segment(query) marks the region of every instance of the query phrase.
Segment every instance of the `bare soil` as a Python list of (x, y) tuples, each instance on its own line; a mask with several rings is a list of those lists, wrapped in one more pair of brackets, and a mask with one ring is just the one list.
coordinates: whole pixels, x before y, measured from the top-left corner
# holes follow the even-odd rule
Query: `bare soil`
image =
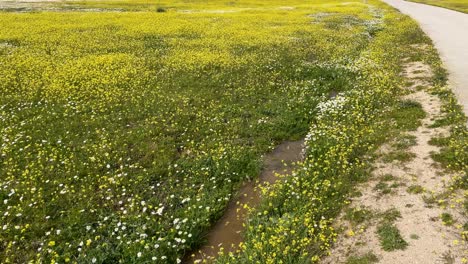
[[(466, 221), (457, 207), (447, 206), (439, 206), (435, 200), (431, 202), (430, 198), (442, 194), (448, 190), (453, 176), (439, 168), (431, 157), (431, 152), (439, 152), (439, 147), (428, 144), (431, 138), (442, 135), (448, 135), (449, 131), (447, 127), (439, 128), (429, 128), (434, 119), (440, 115), (441, 103), (438, 97), (415, 87), (428, 85), (425, 79), (432, 74), (429, 67), (419, 62), (407, 63), (404, 75), (414, 83), (408, 89), (413, 92), (403, 98), (419, 102), (427, 114), (426, 118), (422, 120), (422, 125), (415, 131), (406, 134), (415, 137), (416, 141), (415, 145), (406, 150), (414, 154), (414, 158), (408, 162), (395, 161), (391, 162), (377, 161), (370, 181), (358, 187), (362, 196), (353, 198), (349, 208), (365, 208), (371, 211), (371, 216), (364, 223), (357, 226), (346, 220), (342, 215), (337, 226), (344, 231), (338, 238), (335, 247), (322, 262), (328, 264), (345, 263), (350, 256), (362, 256), (369, 252), (375, 254), (379, 259), (378, 263), (400, 264), (463, 263), (463, 258), (468, 257), (468, 247), (465, 241), (460, 236), (460, 225), (455, 223), (462, 223)], [(378, 215), (390, 209), (395, 209), (401, 213), (401, 217), (395, 221), (395, 225), (408, 245), (405, 250), (383, 251), (377, 233), (377, 227), (379, 223)], [(383, 194), (377, 185), (387, 176), (392, 174), (393, 180), (389, 182), (392, 186), (390, 193)], [(454, 224), (448, 225), (443, 222), (441, 216), (444, 212), (453, 216)], [(388, 143), (380, 148), (380, 154), (384, 155), (393, 149)], [(417, 186), (422, 190), (418, 192), (408, 191), (410, 186)]]

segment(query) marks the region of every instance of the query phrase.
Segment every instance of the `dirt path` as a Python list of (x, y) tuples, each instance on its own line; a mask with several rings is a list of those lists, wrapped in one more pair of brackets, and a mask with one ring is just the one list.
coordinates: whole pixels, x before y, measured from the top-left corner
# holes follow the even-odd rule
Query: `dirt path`
[[(430, 68), (422, 63), (407, 63), (405, 74), (407, 78), (414, 81), (413, 86), (408, 88), (414, 91), (402, 99), (420, 103), (427, 115), (418, 129), (399, 136), (396, 140), (381, 147), (370, 181), (358, 187), (359, 197), (353, 198), (349, 208), (342, 213), (337, 227), (343, 231), (329, 257), (322, 261), (327, 264), (346, 263), (422, 264), (442, 263), (446, 264), (465, 263), (464, 258), (468, 257), (468, 244), (461, 238), (459, 225), (466, 221), (457, 207), (453, 207), (449, 204), (444, 207), (438, 204), (438, 195), (446, 193), (453, 176), (446, 173), (437, 167), (431, 157), (431, 152), (439, 152), (439, 147), (428, 144), (432, 137), (449, 134), (447, 128), (429, 128), (440, 113), (441, 102), (438, 97), (430, 94), (424, 90), (413, 89), (420, 85), (427, 85), (422, 79), (431, 75)], [(388, 160), (391, 153), (399, 153), (401, 160)]]
[(86, 6), (74, 5), (73, 2), (77, 2), (80, 0), (0, 0), (0, 11), (17, 12), (21, 13), (24, 12), (45, 11), (52, 12), (72, 12), (76, 11), (83, 12), (122, 12), (123, 10), (119, 8), (86, 8)]
[(55, 10), (54, 4), (58, 3), (62, 3), (64, 1), (58, 0), (0, 0), (0, 10), (4, 10), (25, 11), (29, 11), (41, 9), (42, 10)]
[(443, 8), (410, 2), (399, 0), (382, 0), (418, 21), (421, 27), (426, 33), (433, 40), (436, 47), (439, 51), (446, 67), (450, 71), (449, 81), (461, 104), (463, 105), (465, 114), (468, 115), (468, 14), (450, 10)]
[(261, 202), (260, 187), (265, 184), (272, 184), (278, 179), (277, 174), (287, 174), (291, 173), (295, 163), (301, 160), (304, 141), (287, 141), (282, 143), (264, 157), (264, 166), (258, 182), (251, 181), (246, 183), (239, 191), (236, 199), (231, 201), (221, 219), (217, 222), (206, 236), (208, 241), (202, 248), (191, 254), (184, 259), (184, 263), (198, 263), (204, 260), (208, 260), (216, 258), (220, 251), (227, 252), (235, 252), (240, 242), (242, 242), (242, 233), (244, 229), (244, 224), (248, 216), (248, 208), (254, 208)]

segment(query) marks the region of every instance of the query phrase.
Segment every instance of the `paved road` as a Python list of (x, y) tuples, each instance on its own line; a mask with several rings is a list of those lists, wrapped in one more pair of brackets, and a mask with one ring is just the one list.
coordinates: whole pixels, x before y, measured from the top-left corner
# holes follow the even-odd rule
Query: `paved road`
[(401, 11), (401, 12), (410, 16), (418, 22), (423, 30), (430, 36), (441, 55), (443, 61), (450, 74), (449, 78), (449, 82), (459, 101), (463, 105), (465, 114), (468, 116), (468, 14), (450, 10), (443, 8), (399, 0), (382, 0)]

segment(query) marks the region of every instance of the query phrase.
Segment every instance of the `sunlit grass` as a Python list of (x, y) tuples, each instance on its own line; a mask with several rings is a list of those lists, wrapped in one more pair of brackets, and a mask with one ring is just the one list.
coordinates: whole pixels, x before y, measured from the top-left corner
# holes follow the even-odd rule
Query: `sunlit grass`
[(410, 1), (421, 3), (437, 6), (455, 10), (461, 12), (468, 13), (468, 0), (412, 0)]
[(306, 159), (295, 174), (266, 191), (264, 202), (248, 222), (242, 252), (218, 260), (238, 263), (274, 263), (278, 260), (288, 263), (314, 263), (330, 248), (336, 233), (331, 225), (353, 185), (367, 176), (367, 163), (363, 158), (383, 141), (390, 126), (411, 126), (394, 112), (405, 106), (410, 114), (422, 116), (417, 106), (398, 104), (401, 62), (411, 44), (429, 43), (413, 21), (378, 2), (318, 1), (166, 1), (71, 1), (52, 3), (55, 12), (1, 13), (0, 50), (0, 216), (2, 223), (0, 237), (0, 262), (147, 263), (175, 263), (202, 243), (204, 234), (222, 213), (227, 203), (242, 181), (255, 178), (260, 171), (262, 155), (280, 141), (306, 137)]
[[(339, 1), (315, 2), (289, 1), (287, 9), (281, 1), (243, 1), (232, 4), (221, 1), (172, 2), (162, 1), (152, 5), (164, 7), (166, 12), (137, 7), (138, 12), (70, 12), (70, 5), (62, 9), (67, 12), (2, 13), (0, 39), (0, 129), (1, 133), (0, 166), (2, 231), (0, 256), (3, 262), (25, 262), (31, 260), (93, 262), (142, 262), (149, 261), (176, 262), (187, 251), (203, 243), (203, 234), (219, 216), (240, 182), (257, 177), (261, 163), (261, 155), (280, 141), (305, 136), (317, 111), (316, 105), (327, 101), (330, 93), (354, 90), (356, 77), (366, 74), (353, 66), (382, 25), (378, 10), (360, 2), (343, 4)], [(71, 2), (77, 8), (106, 8), (100, 5), (125, 7), (147, 4), (143, 2), (87, 2)], [(220, 12), (238, 7), (238, 12)]]

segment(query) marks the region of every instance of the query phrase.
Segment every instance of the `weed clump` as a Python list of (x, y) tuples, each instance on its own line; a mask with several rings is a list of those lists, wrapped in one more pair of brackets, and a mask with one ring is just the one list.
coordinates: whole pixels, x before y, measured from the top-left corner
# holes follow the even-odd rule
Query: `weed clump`
[(445, 225), (449, 226), (453, 225), (454, 221), (453, 216), (449, 213), (442, 213), (441, 215), (441, 219), (444, 224)]
[(367, 253), (367, 254), (360, 256), (350, 256), (346, 262), (346, 264), (367, 264), (378, 263), (379, 259), (374, 253), (370, 252)]
[(377, 233), (378, 234), (382, 249), (386, 251), (405, 250), (408, 245), (408, 243), (404, 240), (396, 226), (393, 225), (387, 222), (378, 226)]
[(420, 120), (426, 117), (426, 114), (422, 107), (422, 105), (418, 102), (410, 100), (404, 100), (399, 103), (396, 111), (394, 112), (393, 117), (396, 122), (398, 128), (404, 130), (413, 131), (417, 129), (417, 128), (421, 126), (421, 122)]
[(369, 210), (365, 208), (347, 208), (345, 212), (345, 217), (343, 218), (349, 221), (354, 225), (358, 225), (370, 219), (371, 217), (372, 212)]
[(407, 190), (408, 193), (416, 194), (420, 194), (420, 193), (424, 192), (424, 188), (422, 186), (418, 185), (412, 185), (408, 187)]
[(167, 9), (163, 7), (158, 7), (156, 10), (156, 12), (160, 13), (164, 13), (167, 12)]

